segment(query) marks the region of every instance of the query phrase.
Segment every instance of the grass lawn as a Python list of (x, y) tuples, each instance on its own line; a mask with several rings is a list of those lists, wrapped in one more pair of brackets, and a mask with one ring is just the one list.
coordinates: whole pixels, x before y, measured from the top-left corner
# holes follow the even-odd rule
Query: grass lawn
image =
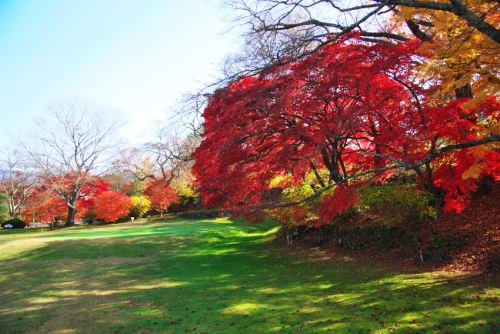
[(274, 239), (278, 226), (272, 222), (253, 227), (239, 220), (233, 221), (225, 218), (214, 220), (174, 220), (146, 223), (139, 230), (139, 222), (107, 226), (81, 226), (55, 231), (32, 229), (17, 231), (0, 231), (0, 333), (278, 333), (372, 333), (376, 332), (479, 333), (500, 333), (500, 282), (488, 276), (457, 275), (438, 273), (421, 273), (394, 267), (384, 267), (379, 264), (361, 263), (349, 258), (326, 258), (319, 249), (295, 249)]

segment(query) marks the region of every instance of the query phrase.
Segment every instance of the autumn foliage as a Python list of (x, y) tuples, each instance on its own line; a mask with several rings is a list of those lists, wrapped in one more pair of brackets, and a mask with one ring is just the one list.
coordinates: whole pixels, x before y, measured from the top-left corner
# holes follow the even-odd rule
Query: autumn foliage
[(132, 205), (130, 198), (125, 195), (111, 191), (106, 191), (97, 196), (95, 203), (95, 207), (93, 211), (96, 216), (106, 222), (111, 222), (116, 221), (120, 217), (126, 216), (129, 212), (129, 209)]
[(438, 203), (443, 202), (445, 210), (461, 212), (467, 205), (480, 177), (487, 175), (500, 178), (500, 155), (497, 151), (500, 110), (500, 104), (490, 96), (473, 107), (464, 105), (467, 99), (449, 101), (443, 105), (436, 106), (429, 97), (428, 88), (416, 67), (428, 59), (428, 53), (421, 50), (421, 42), (414, 40), (396, 45), (367, 44), (358, 40), (355, 33), (341, 41), (327, 46), (306, 58), (283, 66), (272, 68), (256, 77), (244, 78), (215, 93), (204, 113), (205, 125), (204, 141), (195, 153), (196, 162), (193, 169), (197, 178), (198, 190), (206, 206), (223, 205), (227, 208), (235, 208), (248, 213), (295, 203), (283, 203), (280, 196), (273, 196), (271, 181), (277, 177), (287, 175), (277, 187), (283, 189), (300, 184), (309, 173), (315, 172), (321, 189), (339, 184), (330, 195), (324, 196), (319, 212), (318, 224), (328, 221), (339, 211), (355, 205), (357, 198), (354, 190), (369, 183), (383, 181), (400, 170), (411, 169), (418, 175), (421, 187), (432, 193)]
[[(433, 83), (432, 93), (435, 98), (441, 98), (447, 94), (454, 94), (460, 87), (468, 87), (473, 94), (473, 102), (479, 102), (488, 94), (497, 94), (500, 90), (499, 66), (497, 59), (500, 49), (500, 45), (496, 42), (470, 25), (467, 21), (458, 16), (452, 15), (448, 12), (400, 6), (392, 18), (388, 28), (396, 33), (412, 37), (417, 36), (425, 41), (423, 47), (431, 57), (430, 61), (423, 63), (420, 68), (428, 80)], [(500, 15), (497, 2), (482, 0), (467, 0), (463, 2), (468, 9), (486, 22), (497, 28), (500, 23)], [(457, 94), (464, 96), (464, 91)], [(413, 34), (408, 31), (410, 26)]]
[[(33, 217), (40, 222), (52, 222), (58, 219), (66, 219), (68, 212), (68, 203), (64, 200), (68, 198), (67, 194), (71, 189), (71, 184), (73, 177), (69, 176), (66, 178), (58, 178), (61, 184), (59, 188), (54, 188), (50, 182), (42, 182), (41, 184), (26, 201), (24, 209), (26, 222), (31, 221)], [(87, 211), (91, 210), (95, 203), (95, 197), (105, 191), (107, 191), (109, 184), (100, 178), (96, 177), (84, 185), (81, 190), (77, 199), (75, 219), (82, 219)]]
[(56, 217), (64, 217), (67, 213), (67, 206), (62, 199), (54, 196), (45, 197), (41, 198), (42, 197), (34, 198), (40, 194), (35, 194), (27, 201), (27, 205), (25, 207), (25, 211), (27, 214), (24, 218), (27, 223), (31, 221), (33, 217), (39, 222), (54, 222)]
[(168, 183), (166, 183), (164, 179), (158, 178), (160, 179), (152, 179), (147, 185), (144, 191), (144, 195), (148, 196), (151, 202), (151, 207), (158, 211), (162, 214), (169, 206), (173, 202), (178, 203), (178, 197), (176, 193)]

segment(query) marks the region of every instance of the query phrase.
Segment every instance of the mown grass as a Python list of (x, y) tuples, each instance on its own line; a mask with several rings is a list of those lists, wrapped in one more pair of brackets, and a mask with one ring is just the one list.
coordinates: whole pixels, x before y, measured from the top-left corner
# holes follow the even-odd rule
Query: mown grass
[(231, 221), (225, 218), (213, 220), (176, 220), (147, 223), (143, 221), (111, 226), (82, 226), (43, 233), (32, 230), (0, 232), (0, 333), (179, 333), (322, 333), (327, 332), (350, 333), (394, 332), (465, 333), (500, 333), (500, 309), (496, 297), (500, 296), (499, 281), (485, 276), (458, 276), (440, 273), (417, 273), (399, 268), (382, 267), (378, 264), (361, 263), (349, 258), (328, 258), (317, 249), (297, 249), (273, 240), (278, 226), (272, 222), (253, 227), (239, 220)]

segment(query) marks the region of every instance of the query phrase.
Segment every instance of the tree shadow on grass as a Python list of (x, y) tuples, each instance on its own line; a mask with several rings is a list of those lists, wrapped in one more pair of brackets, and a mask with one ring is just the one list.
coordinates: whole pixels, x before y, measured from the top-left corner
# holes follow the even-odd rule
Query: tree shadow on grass
[(494, 300), (499, 292), (498, 283), (484, 277), (464, 276), (437, 276), (410, 272), (401, 268), (382, 268), (345, 259), (331, 259), (319, 256), (306, 249), (298, 250), (274, 243), (263, 243), (269, 236), (256, 229), (237, 228), (233, 224), (222, 228), (192, 231), (186, 234), (161, 233), (152, 236), (88, 239), (60, 239), (16, 255), (16, 259), (0, 264), (0, 332), (56, 333), (165, 332), (171, 333), (198, 332), (206, 333), (259, 332), (316, 333), (332, 331), (343, 333), (367, 333), (375, 330), (445, 332), (457, 333), (494, 332), (498, 326), (498, 305)]

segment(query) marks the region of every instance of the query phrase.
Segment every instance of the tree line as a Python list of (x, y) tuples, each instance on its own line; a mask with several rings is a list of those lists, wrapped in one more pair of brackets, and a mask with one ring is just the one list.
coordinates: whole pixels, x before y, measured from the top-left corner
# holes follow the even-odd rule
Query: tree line
[(196, 194), (191, 187), (191, 152), (200, 140), (192, 136), (182, 136), (166, 130), (168, 126), (159, 121), (153, 124), (147, 142), (137, 147), (124, 147), (120, 140), (120, 130), (125, 124), (117, 111), (107, 106), (87, 100), (77, 98), (53, 104), (48, 108), (45, 116), (35, 120), (33, 132), (23, 132), (23, 138), (0, 152), (0, 186), (9, 218), (21, 216), (27, 221), (34, 219), (44, 222), (64, 219), (69, 227), (77, 220), (88, 216), (111, 222), (128, 215), (138, 216), (145, 213), (148, 208), (162, 214), (173, 203), (184, 203), (196, 201)]

